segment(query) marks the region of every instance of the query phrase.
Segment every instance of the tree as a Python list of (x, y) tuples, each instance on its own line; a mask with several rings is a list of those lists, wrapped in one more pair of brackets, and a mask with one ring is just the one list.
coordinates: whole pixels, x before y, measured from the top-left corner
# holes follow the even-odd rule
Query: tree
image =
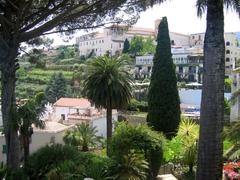
[(138, 55), (140, 55), (141, 51), (142, 52), (144, 45), (144, 38), (141, 36), (135, 36), (131, 39), (129, 52), (135, 56)]
[(45, 109), (44, 104), (44, 97), (45, 99), (44, 93), (38, 93), (35, 97), (29, 100), (23, 105), (19, 107), (17, 111), (18, 117), (18, 121), (20, 136), (20, 140), (24, 150), (24, 161), (26, 162), (27, 158), (28, 160), (29, 152), (29, 146), (32, 134), (33, 134), (33, 130), (32, 126), (33, 124), (37, 127), (41, 128), (45, 128), (45, 123), (40, 118)]
[(239, 0), (224, 0), (226, 1), (218, 0), (197, 0), (198, 11), (198, 15), (202, 16), (202, 14), (207, 8), (207, 27), (205, 35), (204, 46), (204, 56), (203, 79), (202, 96), (201, 105), (200, 128), (200, 136), (198, 152), (198, 156), (197, 179), (206, 179), (210, 180), (215, 179), (222, 179), (222, 163), (223, 145), (222, 134), (224, 115), (224, 87), (225, 53), (224, 30), (224, 20), (223, 3), (225, 3), (227, 7), (233, 7), (237, 12), (240, 16)]
[[(88, 99), (90, 99), (97, 107), (101, 107), (106, 108), (107, 126), (107, 138), (109, 143), (112, 133), (112, 109), (125, 107), (129, 102), (132, 96), (131, 93), (131, 80), (128, 68), (125, 66), (129, 63), (125, 59), (117, 58), (110, 58), (103, 56), (104, 57), (99, 57), (93, 60), (88, 63), (88, 76), (84, 83), (84, 92)], [(108, 149), (107, 152), (108, 154)]]
[(129, 52), (135, 56), (138, 55), (143, 55), (147, 53), (154, 53), (155, 51), (154, 39), (151, 37), (145, 38), (142, 36), (135, 36), (131, 39)]
[(162, 0), (151, 1), (145, 0), (97, 0), (89, 1), (81, 0), (77, 1), (73, 0), (48, 0), (44, 1), (34, 0), (29, 1), (25, 0), (21, 1), (15, 0), (9, 1), (0, 1), (0, 55), (1, 77), (2, 91), (1, 96), (2, 114), (7, 150), (7, 164), (10, 169), (15, 169), (18, 167), (20, 160), (19, 155), (20, 149), (18, 137), (18, 130), (15, 125), (16, 124), (14, 115), (16, 111), (15, 92), (15, 86), (16, 78), (15, 73), (19, 66), (17, 58), (19, 48), (21, 43), (30, 41), (42, 35), (46, 35), (52, 33), (71, 33), (78, 29), (87, 29), (101, 26), (107, 23), (116, 22), (122, 22), (131, 24), (135, 22), (139, 16), (137, 14), (145, 9), (149, 6)]
[(155, 52), (156, 46), (154, 44), (154, 38), (150, 37), (147, 37), (144, 42), (143, 50), (142, 50), (144, 54), (146, 53), (150, 53), (154, 54)]
[(129, 39), (125, 39), (123, 48), (122, 53), (128, 53), (130, 48), (130, 44), (128, 40)]
[(46, 98), (48, 102), (53, 103), (57, 100), (62, 97), (65, 97), (67, 93), (67, 85), (66, 80), (61, 72), (56, 74), (54, 73), (52, 76), (45, 90)]
[(157, 41), (157, 46), (153, 61), (153, 69), (151, 77), (151, 83), (150, 81), (148, 100), (148, 112), (147, 121), (149, 125), (153, 126), (154, 130), (161, 131), (169, 138), (175, 135), (180, 121), (180, 103), (177, 86), (177, 82), (176, 77), (175, 70), (172, 58), (170, 41), (168, 27), (167, 18), (163, 17), (161, 22), (159, 26)]
[(96, 135), (97, 132), (96, 127), (91, 127), (89, 124), (85, 123), (80, 123), (82, 124), (78, 124), (73, 130), (67, 130), (63, 138), (64, 142), (68, 145), (76, 146), (80, 146), (82, 151), (87, 152), (85, 151), (89, 151), (89, 147), (95, 147), (97, 143), (100, 143), (102, 138)]

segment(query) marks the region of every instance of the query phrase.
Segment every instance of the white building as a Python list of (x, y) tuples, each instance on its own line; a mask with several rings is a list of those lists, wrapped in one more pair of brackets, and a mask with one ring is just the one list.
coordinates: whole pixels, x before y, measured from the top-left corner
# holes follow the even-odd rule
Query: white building
[[(88, 123), (92, 125), (93, 126), (95, 126), (98, 131), (97, 135), (101, 136), (106, 137), (106, 110), (104, 109), (98, 109), (93, 106), (90, 102), (89, 100), (82, 98), (60, 98), (53, 106), (52, 120), (55, 121), (59, 121), (65, 125), (69, 125), (81, 123)], [(113, 110), (112, 114), (112, 118), (113, 122), (117, 121), (118, 117), (117, 111)]]
[[(94, 52), (96, 56), (100, 56), (106, 54), (106, 52), (112, 53), (110, 54), (113, 55), (121, 53), (125, 39), (131, 40), (134, 36), (142, 36), (146, 38), (149, 37), (156, 37), (157, 31), (158, 33), (158, 28), (157, 28), (160, 22), (160, 20), (156, 20), (155, 23), (155, 29), (145, 28), (134, 27), (130, 27), (123, 25), (113, 25), (109, 27), (104, 28), (102, 33), (100, 32), (96, 32), (84, 35), (77, 38), (76, 41), (79, 47), (79, 55), (82, 56), (87, 56), (92, 52)], [(170, 32), (171, 43), (174, 45), (181, 46), (188, 46), (189, 44), (189, 36), (178, 33)]]
[[(202, 77), (203, 57), (203, 53), (202, 49), (196, 48), (184, 48), (174, 47), (176, 48), (172, 48), (172, 55), (173, 61), (176, 66), (176, 72), (179, 81), (181, 80), (185, 80), (191, 82), (202, 82)], [(135, 74), (136, 78), (143, 78), (150, 77), (152, 71), (153, 61), (153, 55), (146, 55), (144, 56), (138, 56), (136, 57), (135, 70)]]
[[(240, 46), (239, 48), (237, 33), (232, 32), (228, 32), (224, 34), (225, 42), (225, 72), (226, 76), (230, 76), (233, 69), (235, 69), (235, 65), (238, 59), (239, 61), (240, 57)], [(191, 34), (190, 37), (190, 46), (194, 47), (198, 47), (203, 49), (205, 33), (200, 33), (196, 34)]]

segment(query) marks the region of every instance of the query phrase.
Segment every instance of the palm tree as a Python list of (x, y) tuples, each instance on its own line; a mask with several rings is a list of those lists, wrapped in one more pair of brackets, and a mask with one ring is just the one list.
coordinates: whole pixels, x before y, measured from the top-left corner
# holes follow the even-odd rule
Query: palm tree
[(24, 150), (24, 161), (26, 161), (29, 155), (29, 146), (31, 137), (33, 133), (33, 129), (32, 127), (33, 123), (36, 127), (42, 128), (41, 129), (45, 128), (45, 123), (44, 121), (40, 119), (42, 114), (43, 113), (45, 109), (43, 101), (44, 101), (44, 93), (38, 93), (35, 98), (31, 99), (28, 101), (23, 105), (18, 108), (17, 113), (18, 121), (20, 136), (20, 140)]
[(107, 138), (109, 142), (112, 135), (112, 109), (117, 108), (122, 108), (128, 104), (132, 96), (131, 93), (131, 80), (129, 72), (127, 67), (128, 61), (124, 58), (119, 57), (117, 58), (110, 58), (106, 56), (102, 56), (104, 57), (99, 57), (93, 60), (88, 63), (88, 76), (84, 83), (84, 90), (85, 94), (97, 107), (101, 107), (106, 108), (107, 112)]
[(80, 146), (82, 151), (87, 152), (85, 151), (89, 151), (89, 147), (94, 147), (96, 144), (97, 143), (101, 142), (101, 137), (97, 136), (96, 134), (97, 132), (96, 127), (93, 127), (86, 123), (82, 123), (77, 125), (76, 126), (73, 130), (70, 130), (66, 131), (65, 135), (63, 138), (64, 142), (69, 145), (76, 146)]
[(120, 162), (118, 162), (118, 165), (114, 167), (114, 169), (113, 176), (110, 178), (108, 179), (121, 180), (143, 180), (147, 179), (147, 173), (146, 173), (149, 168), (149, 164), (147, 162), (144, 158), (144, 156), (139, 155), (141, 154), (136, 154), (132, 153), (134, 154), (130, 154), (124, 155), (122, 156)]
[(196, 163), (197, 153), (197, 144), (199, 137), (199, 127), (196, 123), (189, 119), (182, 119), (181, 123), (180, 123), (177, 135), (180, 137), (183, 148), (182, 155), (183, 153), (183, 163), (189, 167), (189, 173), (193, 173), (193, 168)]
[(229, 7), (233, 7), (240, 15), (239, 0), (197, 0), (198, 14), (201, 16), (203, 12), (207, 9), (207, 27), (205, 37), (204, 46), (204, 50), (203, 85), (201, 107), (200, 130), (200, 136), (198, 152), (198, 156), (197, 179), (201, 180), (206, 179), (210, 180), (213, 179), (222, 179), (222, 157), (223, 151), (222, 134), (224, 115), (224, 92), (225, 58), (224, 28), (224, 21), (223, 2)]

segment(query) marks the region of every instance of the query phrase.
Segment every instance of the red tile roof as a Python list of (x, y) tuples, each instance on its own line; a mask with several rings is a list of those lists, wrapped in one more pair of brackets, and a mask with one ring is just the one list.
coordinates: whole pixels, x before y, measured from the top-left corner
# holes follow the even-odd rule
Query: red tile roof
[(53, 104), (55, 105), (53, 106), (64, 107), (75, 107), (86, 108), (91, 107), (91, 104), (89, 100), (84, 98), (61, 98)]

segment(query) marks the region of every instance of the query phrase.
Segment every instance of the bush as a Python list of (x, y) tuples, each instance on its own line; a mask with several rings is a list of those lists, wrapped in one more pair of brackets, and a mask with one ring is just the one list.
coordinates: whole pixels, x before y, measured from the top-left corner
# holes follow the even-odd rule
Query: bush
[(65, 146), (58, 144), (50, 146), (46, 146), (40, 149), (35, 153), (31, 155), (26, 163), (24, 168), (25, 172), (29, 177), (31, 179), (42, 179), (46, 178), (51, 179), (82, 179), (86, 177), (90, 177), (97, 180), (102, 180), (108, 176), (107, 171), (109, 165), (111, 165), (111, 161), (110, 158), (97, 156), (96, 154), (90, 153), (84, 153), (79, 151), (75, 148), (70, 146)]
[(44, 177), (49, 171), (55, 168), (60, 164), (67, 160), (73, 160), (77, 159), (79, 153), (77, 149), (73, 147), (67, 146), (63, 146), (59, 144), (58, 144), (50, 146), (46, 146), (40, 149), (36, 152), (31, 155), (26, 163), (24, 168), (26, 173), (30, 178), (31, 179), (40, 179)]
[(141, 154), (143, 154), (150, 167), (149, 178), (156, 177), (157, 174), (161, 164), (163, 156), (163, 147), (164, 141), (165, 139), (163, 135), (156, 132), (152, 130), (152, 129), (145, 125), (136, 125), (138, 126), (129, 125), (123, 122), (122, 122), (118, 124), (112, 137), (112, 140), (110, 146), (111, 151), (110, 152), (111, 157), (113, 157), (117, 162), (121, 162), (123, 156), (126, 156), (132, 153)]
[(130, 102), (127, 109), (130, 111), (135, 111), (148, 112), (148, 103), (144, 101), (139, 101), (133, 98)]

